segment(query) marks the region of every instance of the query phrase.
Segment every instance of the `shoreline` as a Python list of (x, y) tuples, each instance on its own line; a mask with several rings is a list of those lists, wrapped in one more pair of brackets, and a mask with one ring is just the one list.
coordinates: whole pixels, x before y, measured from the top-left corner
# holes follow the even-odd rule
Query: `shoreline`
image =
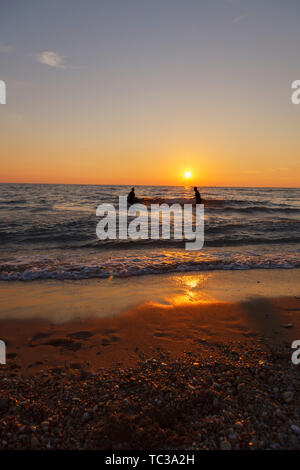
[(0, 281), (0, 320), (4, 318), (24, 319), (28, 318), (42, 319), (55, 323), (64, 323), (69, 321), (118, 316), (127, 310), (148, 302), (152, 302), (162, 305), (191, 305), (196, 302), (241, 302), (259, 298), (290, 297), (300, 296), (300, 269), (270, 269), (203, 271), (180, 273), (154, 274), (143, 276), (136, 276), (121, 278), (110, 277), (105, 279), (71, 280)]

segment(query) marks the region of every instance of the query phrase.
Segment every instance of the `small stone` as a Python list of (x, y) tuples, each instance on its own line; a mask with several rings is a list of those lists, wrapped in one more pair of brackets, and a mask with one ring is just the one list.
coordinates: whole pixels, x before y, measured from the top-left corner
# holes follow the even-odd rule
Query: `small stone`
[(230, 443), (227, 439), (225, 439), (221, 441), (220, 445), (220, 449), (223, 450), (231, 450), (232, 448), (231, 444)]
[(9, 407), (10, 402), (9, 398), (3, 398), (1, 399), (0, 400), (0, 409), (2, 410)]
[(292, 431), (296, 433), (296, 434), (300, 434), (300, 427), (296, 426), (298, 425), (292, 424), (290, 427)]
[(293, 392), (289, 391), (287, 391), (283, 393), (282, 396), (285, 402), (288, 403), (292, 402), (293, 398)]
[(296, 445), (297, 447), (298, 441), (299, 438), (294, 434), (292, 434), (290, 437), (290, 442), (294, 448)]
[(276, 408), (274, 413), (278, 418), (282, 418), (283, 416), (283, 414), (280, 408)]
[(40, 448), (39, 447), (40, 444), (38, 439), (34, 436), (31, 439), (31, 448), (34, 449)]
[(213, 406), (216, 410), (217, 409), (221, 406), (220, 405), (218, 398), (215, 397), (213, 400)]

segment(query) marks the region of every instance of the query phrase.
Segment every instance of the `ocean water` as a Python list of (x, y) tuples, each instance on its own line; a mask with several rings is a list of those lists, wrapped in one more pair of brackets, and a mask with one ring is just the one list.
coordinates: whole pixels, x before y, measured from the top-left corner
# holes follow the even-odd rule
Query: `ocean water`
[[(127, 240), (99, 241), (96, 236), (96, 226), (99, 220), (95, 215), (98, 204), (107, 202), (117, 204), (119, 195), (125, 195), (130, 191), (130, 186), (78, 185), (0, 184), (0, 281), (16, 280), (31, 281), (39, 279), (78, 279), (120, 277), (177, 272), (248, 269), (300, 268), (300, 189), (268, 188), (224, 188), (204, 187), (200, 189), (205, 202), (205, 243), (203, 249), (198, 251), (186, 251), (184, 242), (176, 240)], [(136, 186), (136, 195), (144, 202), (189, 203), (193, 195), (192, 187), (166, 186)]]

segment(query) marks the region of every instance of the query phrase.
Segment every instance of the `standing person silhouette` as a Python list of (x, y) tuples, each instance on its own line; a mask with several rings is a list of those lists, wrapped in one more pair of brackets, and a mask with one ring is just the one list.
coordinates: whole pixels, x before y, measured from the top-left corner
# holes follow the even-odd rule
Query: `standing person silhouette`
[(135, 203), (135, 193), (134, 188), (135, 190), (134, 186), (129, 193), (127, 197), (127, 203), (131, 205)]
[(201, 204), (202, 201), (201, 196), (197, 188), (198, 187), (194, 187), (195, 196), (196, 202), (196, 204)]

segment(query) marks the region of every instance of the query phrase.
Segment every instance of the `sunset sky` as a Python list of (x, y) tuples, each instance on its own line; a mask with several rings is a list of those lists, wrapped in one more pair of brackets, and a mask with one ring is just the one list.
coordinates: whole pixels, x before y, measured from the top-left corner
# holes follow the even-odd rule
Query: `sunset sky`
[(300, 107), (291, 103), (291, 83), (300, 77), (300, 2), (295, 0), (106, 0), (6, 0), (0, 2), (0, 79), (7, 83), (7, 104), (0, 107), (1, 182), (87, 183), (98, 184), (184, 184), (184, 172), (191, 171), (189, 182), (197, 185), (272, 186), (300, 186)]

